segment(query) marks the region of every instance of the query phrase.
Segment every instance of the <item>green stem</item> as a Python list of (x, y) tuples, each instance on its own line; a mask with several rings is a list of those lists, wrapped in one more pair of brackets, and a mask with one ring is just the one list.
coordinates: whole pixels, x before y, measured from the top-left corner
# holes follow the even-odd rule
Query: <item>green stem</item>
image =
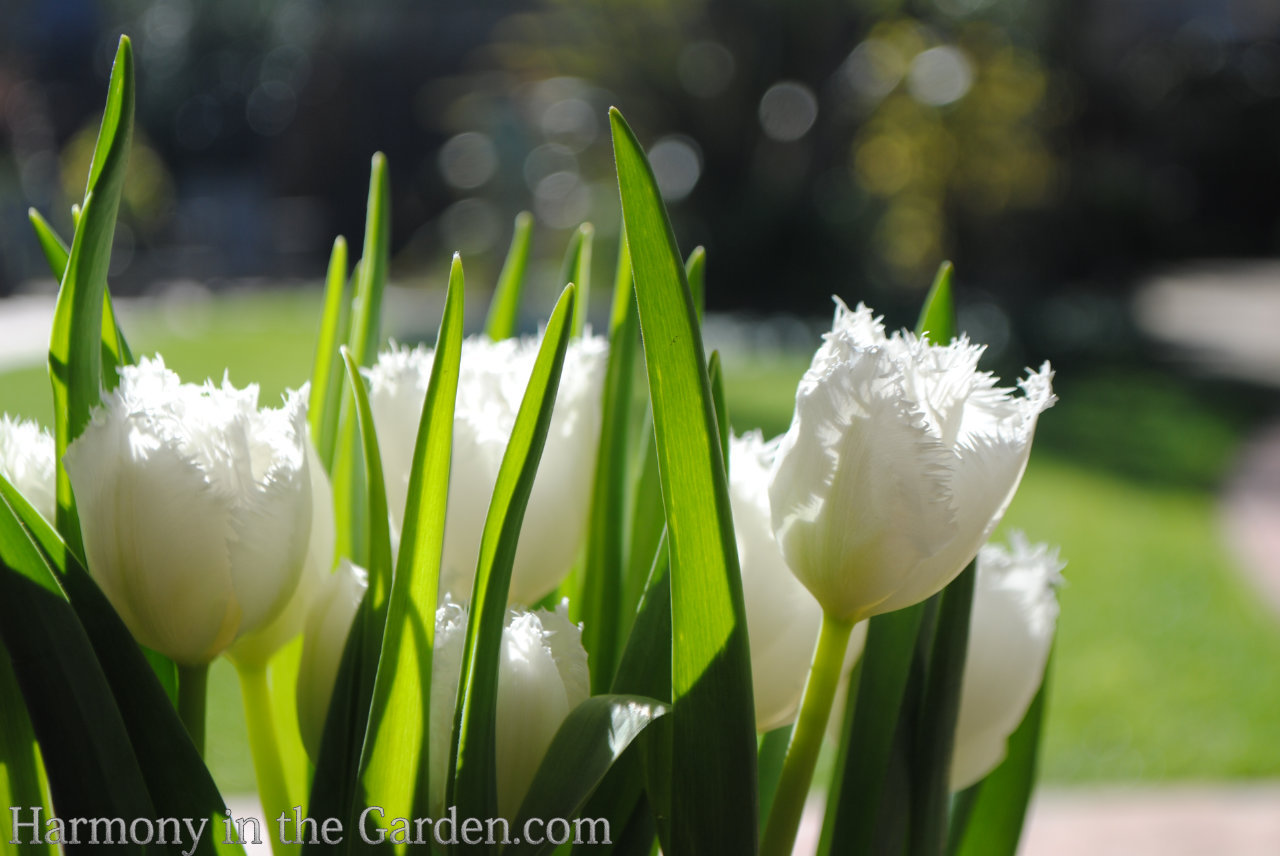
[(248, 735), (265, 822), (264, 827), (272, 831), (269, 837), (273, 853), (278, 855), (296, 852), (297, 845), (283, 843), (276, 834), (276, 818), (291, 808), (271, 707), (270, 694), (265, 666), (237, 666), (245, 711)]
[(792, 736), (760, 849), (761, 856), (787, 856), (791, 853), (840, 675), (851, 632), (855, 622), (845, 621), (824, 613), (821, 629), (810, 672), (805, 686), (798, 717)]
[(191, 666), (178, 665), (178, 714), (199, 754), (203, 757), (205, 748), (206, 717), (207, 707), (207, 688), (209, 663)]

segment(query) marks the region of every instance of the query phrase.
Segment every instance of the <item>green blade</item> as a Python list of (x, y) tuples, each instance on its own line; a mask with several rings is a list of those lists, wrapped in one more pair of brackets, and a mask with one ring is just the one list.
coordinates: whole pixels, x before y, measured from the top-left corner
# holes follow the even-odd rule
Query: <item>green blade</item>
[(632, 255), (636, 292), (652, 404), (660, 476), (670, 540), (673, 636), (672, 693), (672, 854), (724, 852), (753, 853), (757, 839), (756, 743), (748, 646), (740, 574), (718, 429), (695, 310), (675, 241), (653, 174), (638, 142), (616, 108), (610, 114), (626, 235)]
[(447, 789), (449, 804), (457, 806), (460, 817), (497, 817), (495, 757), (498, 663), (517, 541), (545, 441), (569, 339), (575, 292), (574, 285), (566, 287), (551, 316), (500, 467), (484, 527), (467, 629), (455, 719), (454, 743), (450, 767), (456, 772)]
[(581, 596), (576, 599), (581, 614), (592, 618), (584, 623), (582, 640), (589, 657), (592, 692), (602, 692), (610, 685), (618, 655), (624, 560), (630, 416), (637, 340), (637, 323), (631, 283), (630, 263), (624, 240), (620, 242), (609, 336), (610, 348), (602, 398), (601, 433), (596, 463)]
[[(161, 684), (146, 656), (76, 556), (61, 539), (57, 532), (20, 496), (10, 483), (0, 477), (0, 494), (50, 568), (54, 570), (93, 649), (96, 661), (111, 689), (153, 804), (163, 817), (196, 817), (221, 816), (226, 805), (171, 703), (169, 691)], [(203, 841), (199, 853), (212, 852)]]
[(461, 258), (455, 254), (413, 459), (403, 533), (391, 594), (361, 767), (368, 804), (381, 806), (388, 817), (427, 817), (432, 665), (438, 580), (449, 484), (453, 421), (463, 336), (464, 282)]
[(365, 464), (364, 483), (368, 485), (367, 498), (367, 510), (370, 529), (370, 547), (368, 568), (368, 593), (365, 599), (370, 603), (374, 624), (368, 628), (370, 647), (366, 650), (368, 673), (372, 675), (377, 663), (377, 650), (382, 638), (392, 578), (392, 565), (387, 497), (376, 431), (364, 381), (351, 351), (345, 347), (339, 350), (345, 364), (348, 381), (352, 390), (362, 446), (362, 457)]
[(719, 351), (713, 351), (708, 362), (708, 375), (716, 416), (722, 455), (727, 479), (729, 464), (729, 457), (730, 425), (724, 387), (723, 371)]
[(700, 323), (705, 313), (705, 280), (706, 252), (702, 246), (697, 246), (689, 255), (686, 261), (686, 275)]
[(572, 331), (575, 336), (581, 335), (587, 315), (589, 291), (590, 270), (594, 229), (590, 223), (583, 223), (575, 231), (569, 242), (562, 264), (559, 281), (561, 286), (573, 283), (577, 286), (577, 293)]
[[(359, 367), (369, 366), (375, 361), (380, 341), (381, 307), (389, 262), (390, 222), (390, 196), (387, 160), (379, 151), (372, 159), (362, 256), (355, 268), (355, 292), (347, 345)], [(336, 555), (350, 557), (356, 564), (367, 567), (370, 563), (370, 523), (367, 513), (367, 497), (354, 402), (350, 394), (344, 394), (341, 409), (333, 472), (333, 483), (337, 529)]]
[(921, 310), (916, 329), (917, 334), (928, 335), (929, 340), (938, 344), (947, 344), (955, 335), (954, 309), (952, 291), (953, 267), (949, 261), (944, 261), (940, 266)]
[(873, 617), (870, 621), (858, 682), (851, 685), (844, 726), (848, 733), (841, 741), (847, 747), (846, 762), (836, 767), (844, 772), (840, 780), (831, 784), (832, 803), (827, 816), (833, 825), (828, 838), (831, 842), (830, 854), (869, 856), (878, 853), (874, 845), (877, 824), (894, 824), (886, 815), (907, 810), (907, 806), (885, 801), (885, 783), (894, 760), (894, 741), (924, 609), (923, 603), (901, 610)]
[(912, 781), (912, 821), (910, 828), (909, 852), (921, 856), (943, 856), (947, 837), (950, 772), (974, 589), (975, 563), (970, 561), (969, 566), (943, 591), (919, 716), (913, 736)]
[(965, 822), (953, 821), (952, 837), (947, 852), (953, 856), (1016, 856), (1027, 810), (1035, 783), (1041, 732), (1047, 699), (1052, 654), (1045, 677), (1022, 722), (1008, 741), (1006, 759), (983, 780), (960, 795), (972, 794), (972, 806)]
[(341, 398), (342, 376), (338, 348), (344, 337), (344, 323), (349, 304), (346, 293), (348, 256), (346, 239), (340, 236), (334, 242), (327, 270), (324, 306), (311, 378), (308, 418), (312, 441), (327, 472), (332, 470)]
[(515, 217), (512, 240), (491, 300), (485, 327), (486, 334), (493, 342), (508, 338), (515, 334), (519, 316), (519, 308), (524, 277), (529, 257), (533, 217), (528, 211), (522, 211)]
[[(537, 772), (513, 826), (514, 830), (538, 829), (530, 820), (574, 817), (609, 770), (635, 738), (653, 721), (667, 712), (666, 706), (651, 698), (635, 695), (598, 695), (585, 700), (570, 713), (558, 730)], [(534, 843), (526, 839), (504, 848), (503, 854), (534, 856), (551, 852), (556, 845), (545, 840), (547, 836), (538, 833), (542, 843)], [(609, 822), (600, 827), (588, 816), (578, 827), (584, 844), (589, 834), (595, 836), (597, 844), (611, 841)]]
[[(8, 812), (11, 807), (19, 807), (29, 820), (29, 807), (40, 807), (47, 815), (50, 805), (45, 796), (47, 783), (34, 733), (8, 653), (0, 639), (0, 806)], [(21, 836), (16, 844), (12, 838), (0, 838), (16, 849), (17, 856), (56, 856), (56, 847), (41, 840), (33, 844), (29, 837)]]
[[(132, 365), (135, 361), (116, 318), (108, 287), (104, 293), (102, 326), (101, 377), (103, 387), (108, 391), (114, 390), (119, 380), (117, 369), (124, 365)], [(33, 208), (29, 208), (28, 215), (53, 275), (60, 281), (64, 278), (69, 258), (69, 250), (66, 244), (47, 221)]]
[(115, 57), (102, 124), (93, 157), (86, 194), (56, 303), (49, 352), (49, 368), (53, 387), (57, 468), (58, 528), (73, 546), (80, 547), (79, 525), (70, 484), (62, 459), (69, 444), (80, 434), (89, 419), (91, 409), (99, 402), (102, 372), (101, 339), (107, 271), (132, 134), (134, 103), (134, 77), (131, 44), (127, 37), (122, 37)]
[[(156, 817), (155, 810), (114, 698), (88, 638), (50, 568), (6, 499), (0, 500), (0, 637), (9, 653), (34, 731), (41, 745), (53, 802), (59, 814), (68, 817)], [(129, 846), (127, 852), (143, 853), (142, 846)]]

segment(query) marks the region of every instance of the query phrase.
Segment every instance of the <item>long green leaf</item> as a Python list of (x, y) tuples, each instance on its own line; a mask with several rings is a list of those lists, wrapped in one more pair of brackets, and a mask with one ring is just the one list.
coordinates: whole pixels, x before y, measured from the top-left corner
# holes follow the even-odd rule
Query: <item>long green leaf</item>
[[(632, 835), (646, 836), (650, 842), (660, 827), (664, 841), (669, 841), (670, 789), (670, 732), (668, 718), (653, 724), (642, 737), (610, 770), (583, 812), (586, 817), (607, 819), (613, 826), (629, 826), (628, 820), (645, 802), (645, 781), (649, 781), (649, 800), (658, 821), (632, 829)], [(671, 684), (671, 612), (669, 562), (666, 537), (664, 532), (659, 539), (646, 585), (611, 688), (612, 693), (644, 695), (669, 703)]]
[(449, 482), (453, 423), (463, 336), (464, 280), (461, 259), (455, 254), (410, 473), (405, 523), (392, 587), (362, 763), (362, 776), (370, 803), (383, 807), (385, 817), (425, 817), (428, 810), (429, 735), (432, 729), (430, 695), (438, 583)]
[(372, 157), (364, 239), (359, 276), (356, 286), (354, 311), (349, 346), (359, 366), (370, 366), (376, 358), (380, 340), (380, 325), (382, 298), (386, 285), (390, 250), (390, 192), (387, 159), (380, 151)]
[[(10, 483), (0, 477), (0, 494), (50, 568), (54, 570), (93, 649), (98, 665), (111, 689), (153, 804), (163, 817), (220, 817), (225, 807), (221, 795), (170, 702), (171, 693), (154, 674), (153, 667), (77, 557), (48, 523), (20, 496)], [(202, 841), (200, 854), (212, 852), (207, 843)]]
[(102, 319), (107, 270), (132, 134), (134, 103), (134, 77), (131, 45), (127, 37), (122, 37), (115, 57), (102, 124), (93, 157), (82, 211), (70, 250), (55, 309), (49, 353), (49, 369), (53, 387), (57, 468), (58, 528), (73, 546), (80, 547), (79, 525), (68, 476), (61, 461), (68, 447), (88, 422), (91, 409), (100, 401)]
[[(8, 653), (0, 638), (0, 805), (7, 813), (10, 807), (18, 807), (28, 820), (30, 807), (40, 807), (45, 814), (50, 810), (45, 795), (46, 782), (34, 733)], [(16, 849), (17, 856), (55, 856), (57, 851), (54, 845), (21, 837), (15, 846), (11, 837), (0, 839)]]
[(1052, 664), (1052, 656), (1043, 681), (1022, 722), (1008, 741), (1006, 758), (992, 773), (960, 796), (973, 791), (971, 809), (965, 823), (955, 823), (947, 852), (953, 856), (1016, 856), (1027, 809), (1035, 783), (1041, 734)]
[[(88, 638), (49, 567), (6, 498), (0, 500), (0, 635), (8, 652), (36, 735), (41, 744), (54, 806), (60, 815), (68, 817), (152, 817), (156, 815), (120, 713)], [(140, 845), (120, 848), (125, 852), (144, 852)]]
[(625, 241), (620, 241), (609, 336), (610, 349), (603, 391), (601, 433), (596, 463), (581, 596), (577, 599), (581, 614), (593, 618), (583, 625), (583, 642), (590, 666), (592, 691), (601, 692), (610, 685), (619, 651), (623, 584), (630, 416), (638, 341), (629, 256)]
[(952, 291), (953, 269), (951, 262), (943, 261), (940, 266), (923, 305), (916, 329), (917, 334), (927, 335), (932, 342), (939, 344), (947, 344), (955, 335), (954, 307)]
[(348, 257), (346, 238), (340, 236), (334, 240), (326, 275), (325, 300), (311, 378), (308, 418), (312, 441), (327, 472), (332, 469), (341, 399), (342, 377), (338, 347), (345, 337), (344, 322), (350, 304), (346, 294)]
[(837, 767), (844, 775), (831, 786), (828, 817), (833, 827), (828, 837), (831, 842), (830, 853), (842, 856), (871, 856), (880, 852), (873, 847), (877, 824), (894, 822), (884, 816), (892, 812), (905, 810), (906, 806), (884, 802), (885, 782), (893, 760), (893, 747), (924, 607), (919, 605), (874, 617), (869, 621), (866, 645), (861, 660), (859, 681), (851, 686), (844, 727), (850, 731), (842, 742), (847, 746), (846, 763)]
[(528, 211), (522, 211), (515, 217), (512, 240), (491, 300), (485, 330), (488, 337), (493, 341), (509, 338), (515, 334), (519, 315), (519, 308), (525, 272), (529, 257), (533, 217)]
[(634, 134), (615, 108), (610, 114), (626, 235), (632, 256), (666, 517), (670, 536), (673, 635), (672, 712), (672, 854), (754, 853), (757, 839), (756, 743), (748, 646), (739, 567), (718, 430), (696, 314), (685, 273), (653, 173)]
[(574, 283), (577, 287), (577, 293), (572, 331), (575, 336), (582, 334), (587, 314), (589, 291), (590, 270), (594, 229), (590, 223), (583, 223), (575, 231), (566, 250), (560, 273), (560, 286)]
[(951, 761), (967, 644), (976, 570), (974, 561), (943, 592), (919, 717), (913, 741), (912, 800), (912, 818), (909, 851), (917, 856), (943, 856), (947, 839)]
[(519, 534), (545, 441), (569, 339), (576, 288), (567, 285), (550, 318), (500, 466), (483, 531), (461, 671), (450, 769), (456, 771), (447, 791), (449, 803), (457, 806), (460, 817), (497, 817), (495, 758), (498, 668), (511, 574)]
[(700, 323), (705, 313), (705, 282), (706, 250), (701, 246), (697, 246), (689, 255), (685, 263), (686, 275)]
[[(390, 229), (390, 196), (387, 160), (380, 151), (372, 157), (362, 256), (355, 268), (355, 291), (347, 344), (358, 366), (369, 366), (374, 362), (380, 342), (381, 307), (389, 263)], [(335, 554), (348, 556), (359, 565), (368, 566), (371, 560), (367, 495), (354, 400), (349, 392), (343, 396), (333, 470), (333, 484), (337, 525)]]
[[(102, 386), (110, 392), (119, 384), (118, 368), (124, 365), (133, 365), (134, 359), (114, 312), (108, 286), (103, 295), (101, 374)], [(28, 215), (52, 273), (60, 282), (65, 275), (70, 252), (66, 244), (53, 228), (35, 208), (29, 208)]]
[[(514, 829), (537, 831), (537, 825), (525, 826), (531, 819), (568, 818), (576, 816), (584, 803), (610, 768), (637, 736), (652, 722), (666, 713), (667, 707), (652, 698), (634, 695), (598, 695), (585, 700), (572, 711), (559, 728), (540, 765), (519, 812)], [(607, 819), (602, 828), (588, 815), (577, 825), (584, 843), (611, 843), (612, 831)], [(514, 841), (503, 850), (504, 854), (536, 856), (550, 852), (556, 845), (546, 840), (547, 836), (537, 833), (542, 842)]]

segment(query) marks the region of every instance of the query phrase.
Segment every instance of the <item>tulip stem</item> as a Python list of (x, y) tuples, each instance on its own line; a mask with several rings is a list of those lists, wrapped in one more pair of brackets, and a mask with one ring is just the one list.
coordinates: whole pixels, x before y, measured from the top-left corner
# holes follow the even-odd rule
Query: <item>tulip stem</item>
[(821, 628), (810, 671), (804, 690), (797, 721), (793, 731), (760, 849), (761, 856), (787, 856), (791, 853), (836, 690), (854, 622), (842, 620), (824, 612)]
[(205, 747), (208, 671), (208, 663), (190, 666), (178, 665), (178, 714), (198, 752), (203, 758)]
[[(249, 740), (266, 828), (274, 830), (277, 816), (291, 808), (273, 717), (266, 667), (261, 665), (236, 665), (243, 698)], [(273, 835), (268, 836), (274, 854), (278, 855), (296, 852), (296, 843), (285, 843)]]

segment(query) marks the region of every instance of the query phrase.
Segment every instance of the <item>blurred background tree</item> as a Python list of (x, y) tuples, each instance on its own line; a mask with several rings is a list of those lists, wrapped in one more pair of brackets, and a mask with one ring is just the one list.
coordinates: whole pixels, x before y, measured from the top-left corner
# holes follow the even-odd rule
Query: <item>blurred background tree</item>
[[(393, 169), (396, 278), (405, 284), (440, 275), (443, 255), (459, 248), (482, 283), (492, 279), (518, 209), (536, 213), (545, 267), (553, 267), (568, 229), (589, 218), (606, 244), (617, 231), (617, 206), (604, 110), (617, 103), (647, 140), (683, 246), (708, 246), (711, 307), (823, 314), (831, 292), (866, 300), (894, 314), (916, 303), (939, 259), (954, 258), (965, 285), (967, 327), (998, 347), (1014, 334), (1049, 337), (1037, 351), (1104, 346), (1124, 333), (1115, 302), (1145, 271), (1181, 258), (1268, 256), (1280, 248), (1280, 213), (1273, 188), (1280, 175), (1280, 7), (1269, 0), (664, 0), (518, 0), (481, 4), (393, 0), (375, 5), (314, 0), (104, 0), (4, 1), (0, 48), (0, 294), (46, 273), (24, 218), (31, 204), (68, 229), (69, 201), (79, 196), (111, 49), (120, 31), (134, 36), (140, 68), (139, 135), (113, 272), (118, 292), (140, 291), (164, 281), (316, 277), (333, 234), (360, 235), (368, 155), (386, 150)], [(1035, 323), (1048, 311), (1054, 329)]]

